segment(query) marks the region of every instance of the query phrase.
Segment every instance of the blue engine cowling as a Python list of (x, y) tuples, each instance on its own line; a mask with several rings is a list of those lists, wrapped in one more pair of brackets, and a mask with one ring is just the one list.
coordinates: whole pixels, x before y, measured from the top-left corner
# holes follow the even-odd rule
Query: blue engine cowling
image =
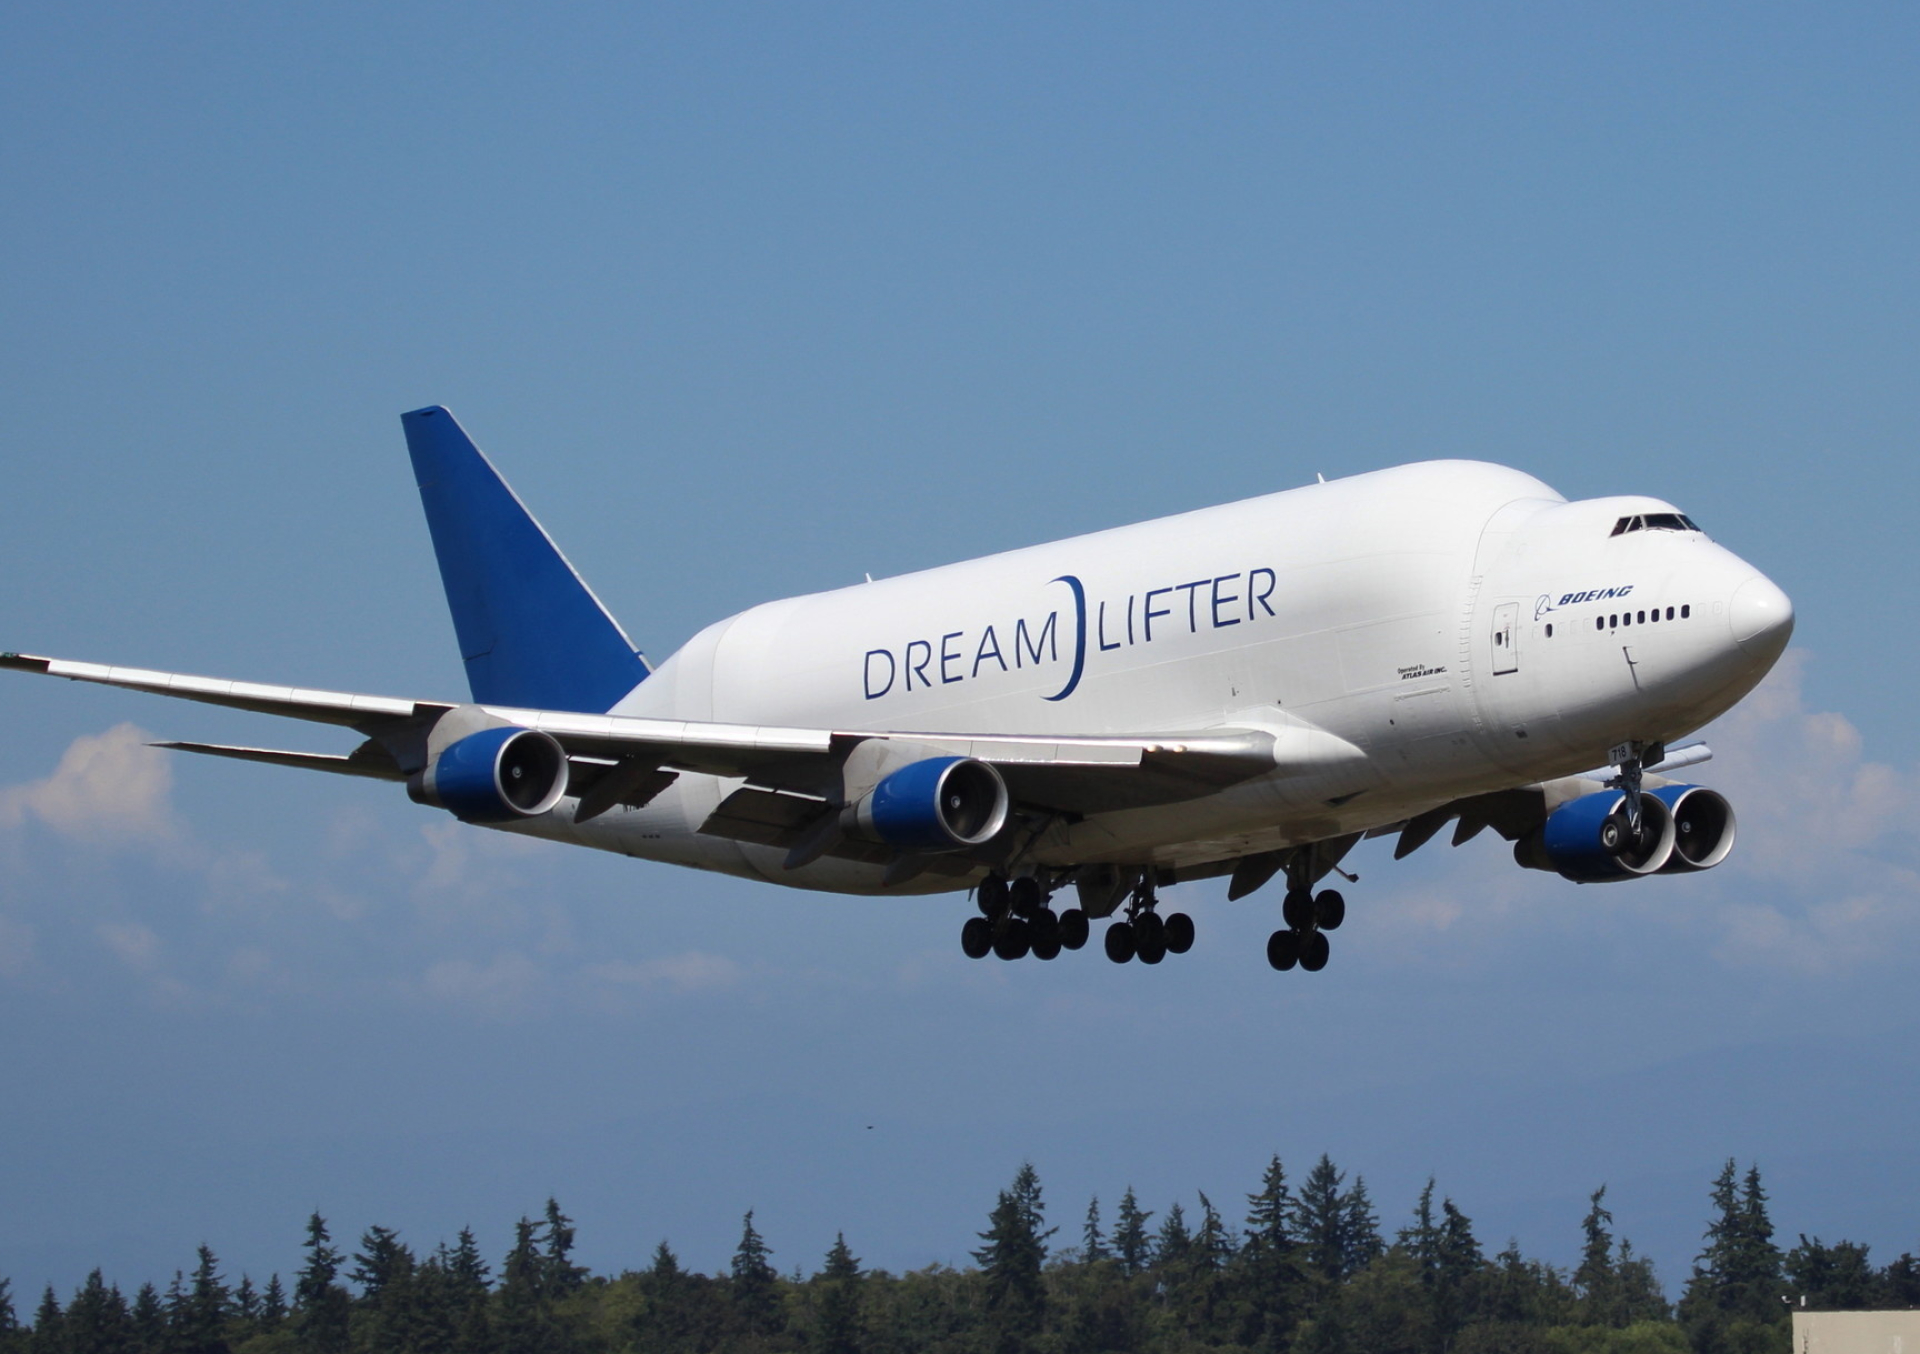
[(891, 846), (919, 852), (948, 852), (979, 845), (993, 838), (1005, 824), (1010, 805), (1009, 795), (999, 772), (988, 763), (965, 757), (934, 757), (915, 762), (886, 775), (858, 805), (857, 818), (861, 831)]
[(1624, 795), (1614, 789), (1574, 799), (1551, 812), (1542, 827), (1515, 845), (1515, 860), (1523, 866), (1556, 872), (1575, 882), (1607, 882), (1650, 875), (1664, 869), (1675, 850), (1676, 827), (1669, 803), (1650, 790), (1641, 796), (1643, 828), (1638, 840), (1624, 831)]
[(476, 822), (499, 822), (537, 816), (550, 810), (567, 791), (569, 762), (562, 746), (548, 734), (517, 727), (497, 727), (476, 732), (449, 745), (422, 774), (409, 780), (409, 796), (420, 802), (448, 809), (461, 819)]
[(1667, 805), (1675, 822), (1675, 845), (1662, 871), (1666, 873), (1686, 873), (1712, 868), (1725, 860), (1732, 850), (1736, 834), (1736, 819), (1730, 804), (1719, 792), (1699, 786), (1676, 784), (1662, 787), (1648, 792)]

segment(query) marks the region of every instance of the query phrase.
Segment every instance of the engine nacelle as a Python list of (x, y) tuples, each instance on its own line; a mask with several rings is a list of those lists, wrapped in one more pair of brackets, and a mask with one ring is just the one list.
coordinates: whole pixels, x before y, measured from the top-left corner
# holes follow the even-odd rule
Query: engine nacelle
[(568, 783), (568, 759), (563, 747), (549, 734), (517, 727), (505, 726), (481, 730), (448, 745), (425, 771), (409, 779), (409, 795), (416, 801), (447, 809), (465, 821), (498, 822), (537, 816), (550, 810), (565, 794)]
[(855, 814), (860, 832), (894, 847), (920, 852), (948, 852), (982, 844), (996, 835), (1005, 824), (1011, 802), (1004, 782), (996, 768), (977, 759), (951, 756), (926, 758), (889, 773), (859, 803)]
[(1650, 875), (1665, 867), (1674, 851), (1677, 829), (1668, 803), (1649, 790), (1641, 796), (1642, 830), (1637, 839), (1625, 829), (1625, 797), (1620, 791), (1610, 790), (1577, 798), (1555, 809), (1541, 828), (1515, 845), (1515, 859), (1522, 866), (1556, 872), (1575, 882), (1606, 882)]
[(1716, 791), (1698, 786), (1675, 784), (1648, 792), (1667, 805), (1675, 822), (1675, 843), (1672, 853), (1662, 868), (1664, 873), (1685, 873), (1712, 868), (1725, 860), (1732, 850), (1736, 834), (1736, 819), (1730, 803)]

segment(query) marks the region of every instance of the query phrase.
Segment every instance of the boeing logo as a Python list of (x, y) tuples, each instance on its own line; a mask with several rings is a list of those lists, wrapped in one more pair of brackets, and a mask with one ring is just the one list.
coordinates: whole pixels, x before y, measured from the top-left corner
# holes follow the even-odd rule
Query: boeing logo
[(1554, 600), (1550, 594), (1542, 594), (1536, 602), (1535, 620), (1555, 610), (1587, 602), (1625, 597), (1631, 593), (1635, 585), (1628, 585), (1565, 594)]

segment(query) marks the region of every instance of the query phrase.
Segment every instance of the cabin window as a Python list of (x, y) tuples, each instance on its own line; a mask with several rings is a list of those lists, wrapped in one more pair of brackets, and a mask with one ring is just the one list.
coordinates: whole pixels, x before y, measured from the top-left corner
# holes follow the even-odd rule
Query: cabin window
[(1680, 609), (1680, 615), (1682, 619), (1690, 618), (1690, 605), (1683, 605)]
[(1666, 607), (1665, 618), (1670, 621), (1675, 618), (1675, 610), (1672, 606)]
[(1554, 628), (1552, 623), (1547, 623), (1545, 630), (1546, 638), (1551, 638), (1553, 635)]

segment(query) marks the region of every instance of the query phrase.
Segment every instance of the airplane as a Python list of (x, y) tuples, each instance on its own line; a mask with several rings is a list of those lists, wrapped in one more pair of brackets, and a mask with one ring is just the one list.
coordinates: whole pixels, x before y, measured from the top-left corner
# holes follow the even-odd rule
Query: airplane
[(401, 417), (468, 680), (470, 700), (429, 700), (310, 690), (5, 653), (0, 666), (343, 727), (364, 740), (346, 754), (176, 741), (160, 747), (402, 783), (412, 799), (480, 826), (806, 889), (869, 895), (972, 893), (960, 947), (969, 958), (1050, 959), (1085, 946), (1097, 921), (1111, 961), (1155, 964), (1194, 945), (1192, 918), (1160, 907), (1160, 889), (1226, 875), (1230, 901), (1283, 877), (1282, 922), (1266, 943), (1272, 969), (1321, 970), (1347, 906), (1337, 888), (1315, 890), (1361, 840), (1395, 834), (1398, 860), (1453, 823), (1455, 846), (1490, 828), (1512, 843), (1516, 864), (1586, 884), (1712, 869), (1733, 849), (1736, 816), (1722, 794), (1668, 775), (1711, 754), (1677, 744), (1748, 694), (1784, 651), (1795, 617), (1784, 592), (1666, 501), (1631, 495), (1571, 501), (1522, 471), (1464, 459), (1409, 464), (755, 607), (707, 627), (658, 667), (650, 665), (448, 410), (434, 405)]

